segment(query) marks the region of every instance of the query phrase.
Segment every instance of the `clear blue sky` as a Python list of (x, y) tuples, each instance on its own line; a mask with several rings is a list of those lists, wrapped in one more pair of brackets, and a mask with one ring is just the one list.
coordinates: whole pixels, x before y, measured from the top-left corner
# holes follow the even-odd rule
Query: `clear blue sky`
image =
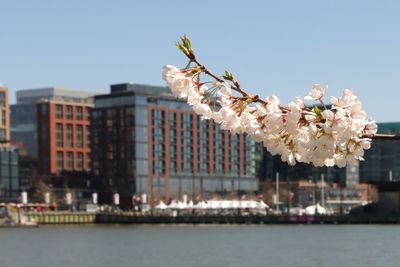
[(53, 1), (1, 1), (0, 46), (0, 80), (11, 90), (11, 102), (15, 101), (15, 90), (48, 86), (55, 86), (107, 92), (110, 84), (130, 81), (145, 84), (164, 85), (161, 76), (161, 69), (164, 64), (184, 65), (185, 59), (174, 46), (174, 42), (184, 33), (190, 37), (199, 57), (203, 63), (216, 72), (228, 69), (238, 77), (244, 87), (264, 97), (274, 93), (286, 103), (296, 96), (304, 96), (314, 82), (329, 85), (328, 95), (337, 95), (345, 88), (352, 88), (362, 101), (369, 116), (379, 121), (400, 121), (399, 103), (400, 93), (400, 1), (278, 1), (162, 1)]

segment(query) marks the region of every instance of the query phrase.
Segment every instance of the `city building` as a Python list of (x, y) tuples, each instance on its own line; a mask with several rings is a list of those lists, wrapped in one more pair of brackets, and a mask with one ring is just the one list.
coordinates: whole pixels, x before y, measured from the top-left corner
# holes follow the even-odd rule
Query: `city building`
[[(370, 149), (366, 151), (364, 156), (365, 160), (360, 163), (360, 181), (366, 183), (384, 181), (400, 181), (400, 140), (374, 139)], [(400, 134), (400, 122), (390, 122), (386, 123), (378, 123), (378, 132), (384, 134)]]
[(11, 135), (13, 143), (18, 146), (21, 160), (21, 179), (29, 180), (35, 176), (39, 176), (45, 178), (59, 175), (63, 170), (68, 171), (88, 171), (89, 161), (89, 119), (91, 110), (93, 107), (93, 98), (94, 92), (89, 92), (51, 87), (47, 88), (21, 90), (16, 93), (17, 103), (11, 106), (11, 122), (12, 128)]
[(10, 117), (9, 104), (8, 89), (5, 87), (0, 85), (0, 201), (14, 201), (18, 198), (19, 192), (18, 165), (18, 152), (16, 148), (10, 145)]
[(152, 202), (163, 199), (178, 198), (186, 193), (192, 199), (205, 198), (216, 192), (222, 194), (234, 191), (253, 191), (257, 189), (258, 182), (255, 176), (254, 143), (246, 135), (233, 135), (220, 129), (218, 125), (206, 120), (202, 120), (187, 104), (173, 97), (168, 88), (134, 84), (112, 84), (110, 94), (100, 95), (95, 96), (95, 108), (92, 113), (91, 132), (91, 168), (99, 189), (99, 198), (103, 197), (104, 201), (109, 201), (113, 192), (118, 192), (121, 197), (121, 201), (130, 202), (133, 194), (147, 194)]

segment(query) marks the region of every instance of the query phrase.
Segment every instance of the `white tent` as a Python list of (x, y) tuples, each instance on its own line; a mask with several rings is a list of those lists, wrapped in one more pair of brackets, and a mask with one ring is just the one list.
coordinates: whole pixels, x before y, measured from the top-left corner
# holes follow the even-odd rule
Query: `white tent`
[(155, 206), (155, 209), (159, 209), (163, 210), (168, 208), (168, 206), (162, 201), (161, 200), (159, 204)]
[(187, 208), (193, 208), (194, 206), (194, 204), (192, 200), (190, 200), (187, 206)]
[(184, 202), (180, 202), (182, 201), (178, 202), (178, 209), (182, 209), (180, 210), (185, 209), (188, 207), (186, 203)]
[(305, 209), (305, 213), (308, 215), (315, 215), (316, 213), (321, 214), (326, 214), (326, 209), (323, 207), (318, 203), (315, 205), (309, 206), (306, 208)]
[(243, 209), (249, 208), (249, 204), (248, 201), (240, 201), (240, 208)]
[(261, 200), (262, 201), (257, 202), (257, 204), (258, 208), (269, 209), (269, 207), (265, 202)]
[(220, 209), (222, 206), (220, 201), (218, 200), (213, 200), (209, 201), (209, 207), (212, 209)]
[(231, 203), (231, 208), (235, 209), (240, 208), (240, 204), (239, 201), (235, 200), (234, 199)]
[(252, 200), (248, 201), (248, 208), (252, 209), (256, 209), (258, 206), (256, 201)]
[(179, 209), (180, 207), (178, 202), (174, 200), (174, 201), (171, 202), (168, 206), (169, 209)]
[(222, 200), (221, 203), (221, 208), (224, 209), (228, 209), (232, 208), (232, 201), (228, 200)]
[(201, 201), (192, 207), (195, 209), (208, 209), (209, 207), (209, 206), (206, 201)]

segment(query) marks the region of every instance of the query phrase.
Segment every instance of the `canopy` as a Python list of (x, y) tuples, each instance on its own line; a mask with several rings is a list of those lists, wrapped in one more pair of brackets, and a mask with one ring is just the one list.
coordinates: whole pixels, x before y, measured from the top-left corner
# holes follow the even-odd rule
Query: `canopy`
[(155, 206), (156, 209), (160, 209), (163, 210), (168, 208), (168, 206), (162, 201), (161, 200), (159, 204)]
[(315, 215), (316, 213), (321, 214), (326, 214), (326, 209), (323, 207), (318, 203), (315, 205), (309, 206), (306, 208), (305, 209), (306, 214), (309, 215)]
[(198, 209), (208, 209), (209, 207), (208, 203), (207, 202), (203, 200), (203, 201), (198, 202), (197, 204), (193, 206), (193, 208)]
[(174, 200), (168, 205), (168, 209), (178, 209), (180, 208), (179, 204), (180, 203), (175, 200)]
[(261, 200), (262, 201), (257, 202), (257, 206), (260, 208), (269, 209), (269, 207), (265, 202)]
[(178, 202), (178, 209), (185, 209), (189, 206), (184, 202), (180, 202), (182, 201)]
[(211, 208), (212, 209), (218, 209), (222, 208), (221, 202), (218, 200), (211, 200), (210, 202), (209, 200), (209, 205)]

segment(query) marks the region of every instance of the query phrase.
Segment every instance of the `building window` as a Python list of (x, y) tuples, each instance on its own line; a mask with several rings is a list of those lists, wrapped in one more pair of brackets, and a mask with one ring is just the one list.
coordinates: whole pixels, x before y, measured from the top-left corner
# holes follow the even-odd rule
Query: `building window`
[(83, 146), (83, 126), (81, 125), (77, 125), (76, 128), (76, 147), (78, 148), (82, 148)]
[(42, 104), (40, 105), (41, 113), (42, 116), (48, 115), (48, 104), (46, 103), (47, 104)]
[(89, 153), (87, 153), (86, 156), (86, 169), (89, 170), (90, 170), (90, 160)]
[(57, 147), (62, 147), (63, 145), (63, 125), (61, 124), (57, 124), (56, 127), (56, 143)]
[(76, 169), (79, 171), (81, 171), (83, 168), (83, 153), (79, 153), (81, 152), (77, 153), (76, 165)]
[(89, 147), (90, 145), (90, 130), (89, 126), (86, 126), (86, 147)]
[(69, 124), (66, 127), (66, 145), (68, 148), (72, 148), (73, 146), (73, 126)]
[(57, 152), (57, 172), (61, 172), (63, 169), (63, 152)]
[(69, 105), (66, 107), (66, 119), (68, 120), (72, 120), (73, 118), (73, 107)]
[(57, 104), (56, 107), (56, 118), (59, 119), (63, 119), (63, 109), (62, 105)]
[(82, 107), (78, 106), (76, 108), (76, 120), (82, 120), (83, 118), (83, 116)]
[(1, 115), (1, 126), (6, 126), (6, 118), (7, 120), (6, 115), (6, 111), (4, 110), (2, 110)]
[(2, 128), (0, 130), (0, 141), (6, 141), (7, 138), (6, 133), (6, 129)]
[(85, 111), (86, 109), (86, 120), (88, 120), (89, 122), (91, 113), (91, 108), (87, 107), (86, 107)]
[(73, 154), (72, 152), (68, 152), (67, 155), (67, 165), (66, 169), (70, 171), (73, 169)]
[(0, 92), (0, 107), (5, 107), (5, 105), (6, 99), (5, 94), (4, 92)]

